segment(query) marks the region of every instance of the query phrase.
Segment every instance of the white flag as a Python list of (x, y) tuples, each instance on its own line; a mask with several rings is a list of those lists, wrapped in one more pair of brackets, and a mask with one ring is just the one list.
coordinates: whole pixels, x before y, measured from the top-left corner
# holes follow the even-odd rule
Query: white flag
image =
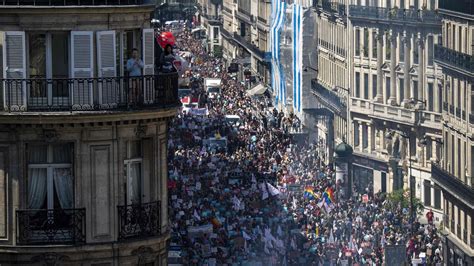
[(272, 185), (267, 182), (267, 184), (266, 182), (268, 190), (272, 196), (274, 196), (280, 194), (280, 191)]
[(245, 240), (251, 240), (252, 238), (244, 231), (242, 231), (242, 235)]
[(193, 216), (197, 219), (195, 220), (201, 221), (201, 218), (198, 214), (196, 209), (195, 208)]
[(330, 234), (328, 241), (329, 244), (334, 244), (335, 242), (333, 234), (333, 232), (331, 229)]
[(283, 236), (283, 232), (280, 226), (281, 225), (278, 225), (277, 232), (278, 236), (282, 237)]

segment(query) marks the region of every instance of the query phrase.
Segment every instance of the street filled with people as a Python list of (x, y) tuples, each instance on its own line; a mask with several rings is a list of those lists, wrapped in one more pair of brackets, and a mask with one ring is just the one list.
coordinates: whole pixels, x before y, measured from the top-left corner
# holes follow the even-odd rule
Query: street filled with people
[[(402, 204), (393, 201), (388, 195), (374, 191), (370, 186), (363, 191), (354, 191), (350, 197), (343, 196), (336, 181), (333, 166), (324, 164), (323, 151), (317, 142), (310, 141), (301, 134), (301, 123), (297, 115), (287, 114), (272, 107), (272, 100), (268, 95), (250, 96), (247, 92), (249, 87), (246, 81), (227, 71), (222, 59), (215, 57), (206, 51), (201, 40), (192, 37), (190, 29), (185, 29), (177, 35), (176, 51), (186, 52), (190, 68), (183, 74), (183, 78), (189, 81), (189, 98), (199, 99), (196, 108), (181, 112), (173, 121), (169, 131), (168, 155), (169, 159), (169, 211), (171, 230), (170, 246), (180, 251), (179, 260), (184, 265), (380, 265), (385, 261), (384, 252), (389, 246), (404, 246), (406, 259), (418, 259), (429, 265), (435, 265), (443, 261), (440, 239), (437, 229), (432, 221), (423, 224), (416, 220), (410, 221), (410, 210)], [(220, 91), (210, 96), (205, 86), (205, 78), (221, 79)]]

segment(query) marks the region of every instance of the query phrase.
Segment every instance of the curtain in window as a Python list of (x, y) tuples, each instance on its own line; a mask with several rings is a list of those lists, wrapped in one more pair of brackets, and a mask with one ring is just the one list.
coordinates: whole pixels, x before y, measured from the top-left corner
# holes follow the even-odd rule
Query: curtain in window
[(40, 209), (44, 202), (46, 196), (47, 178), (47, 168), (29, 168), (28, 197), (28, 203), (29, 209)]
[(56, 168), (53, 172), (53, 177), (56, 194), (59, 200), (62, 209), (68, 209), (73, 208), (73, 178), (71, 174), (71, 168)]
[(131, 204), (139, 204), (140, 202), (141, 192), (140, 194), (141, 188), (141, 181), (140, 183), (141, 175), (141, 164), (139, 163), (132, 163), (130, 166), (129, 188), (129, 199)]

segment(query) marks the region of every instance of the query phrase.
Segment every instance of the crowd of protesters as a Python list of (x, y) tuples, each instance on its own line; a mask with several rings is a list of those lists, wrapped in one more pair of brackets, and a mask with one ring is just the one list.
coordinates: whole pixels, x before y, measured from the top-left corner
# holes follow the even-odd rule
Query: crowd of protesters
[[(384, 249), (389, 246), (400, 245), (406, 247), (406, 259), (422, 257), (427, 264), (432, 265), (442, 262), (440, 238), (433, 223), (421, 224), (417, 221), (410, 222), (408, 209), (388, 200), (386, 195), (372, 192), (370, 188), (342, 199), (334, 181), (334, 171), (321, 160), (317, 143), (295, 141), (291, 133), (300, 132), (301, 124), (297, 117), (291, 114), (286, 115), (275, 108), (269, 107), (271, 100), (262, 95), (258, 98), (247, 96), (245, 83), (225, 71), (221, 59), (213, 57), (203, 49), (202, 42), (191, 37), (190, 33), (184, 30), (178, 37), (177, 48), (192, 53), (191, 68), (185, 75), (190, 81), (193, 97), (200, 98), (199, 107), (208, 110), (198, 115), (191, 113), (180, 113), (174, 121), (169, 132), (169, 201), (172, 236), (171, 243), (182, 247), (183, 265), (333, 265), (337, 264), (380, 265), (384, 262)], [(215, 99), (208, 99), (203, 88), (203, 77), (222, 78), (222, 92)], [(238, 122), (228, 123), (225, 115), (237, 115), (241, 118)], [(222, 144), (209, 145), (211, 139)]]

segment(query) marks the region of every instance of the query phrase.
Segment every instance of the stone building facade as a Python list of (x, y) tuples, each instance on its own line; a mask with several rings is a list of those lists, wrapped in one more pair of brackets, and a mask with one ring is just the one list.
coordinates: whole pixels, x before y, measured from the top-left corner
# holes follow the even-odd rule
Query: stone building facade
[[(10, 5), (8, 0), (0, 4), (1, 87), (0, 105), (0, 265), (167, 265), (168, 216), (167, 173), (167, 127), (177, 110), (177, 75), (157, 73), (154, 66), (154, 31), (149, 26), (154, 6), (145, 4), (141, 1), (123, 1), (111, 5), (103, 1), (68, 1), (68, 6), (63, 6), (64, 1), (41, 1), (42, 5)], [(143, 71), (140, 76), (133, 76), (127, 68), (129, 53), (133, 48), (138, 49), (138, 55), (143, 61)]]
[(443, 232), (445, 248), (444, 258), (448, 265), (474, 265), (474, 184), (473, 180), (474, 172), (474, 142), (473, 138), (474, 126), (474, 88), (473, 84), (474, 78), (474, 3), (470, 1), (452, 1), (440, 0), (439, 11), (443, 18), (442, 29), (442, 40), (435, 48), (435, 63), (442, 67), (443, 75), (442, 114), (443, 118), (442, 129), (443, 159), (440, 163), (432, 165), (432, 174), (435, 184), (441, 188), (444, 200), (443, 204), (444, 226)]
[(222, 12), (223, 16), (222, 34), (223, 52), (228, 65), (232, 62), (234, 62), (240, 65), (240, 70), (246, 69), (250, 72), (252, 76), (255, 76), (256, 82), (261, 82), (267, 85), (270, 85), (270, 67), (265, 56), (270, 48), (270, 36), (269, 29), (271, 17), (271, 2), (262, 0), (244, 0), (234, 1), (224, 0)]
[(438, 4), (436, 0), (428, 1), (407, 0), (367, 1), (354, 1), (348, 7), (349, 42), (352, 48), (349, 53), (350, 61), (350, 81), (351, 95), (349, 104), (350, 114), (350, 142), (354, 149), (354, 169), (355, 185), (362, 189), (368, 186), (373, 186), (374, 191), (391, 192), (398, 189), (411, 187), (415, 197), (420, 198), (428, 209), (432, 208), (435, 213), (435, 222), (441, 222), (442, 218), (441, 210), (443, 206), (440, 189), (435, 187), (431, 175), (431, 164), (440, 160), (442, 147), (441, 142), (442, 103), (443, 77), (441, 69), (434, 61), (434, 46), (441, 42), (441, 18), (437, 12)]

